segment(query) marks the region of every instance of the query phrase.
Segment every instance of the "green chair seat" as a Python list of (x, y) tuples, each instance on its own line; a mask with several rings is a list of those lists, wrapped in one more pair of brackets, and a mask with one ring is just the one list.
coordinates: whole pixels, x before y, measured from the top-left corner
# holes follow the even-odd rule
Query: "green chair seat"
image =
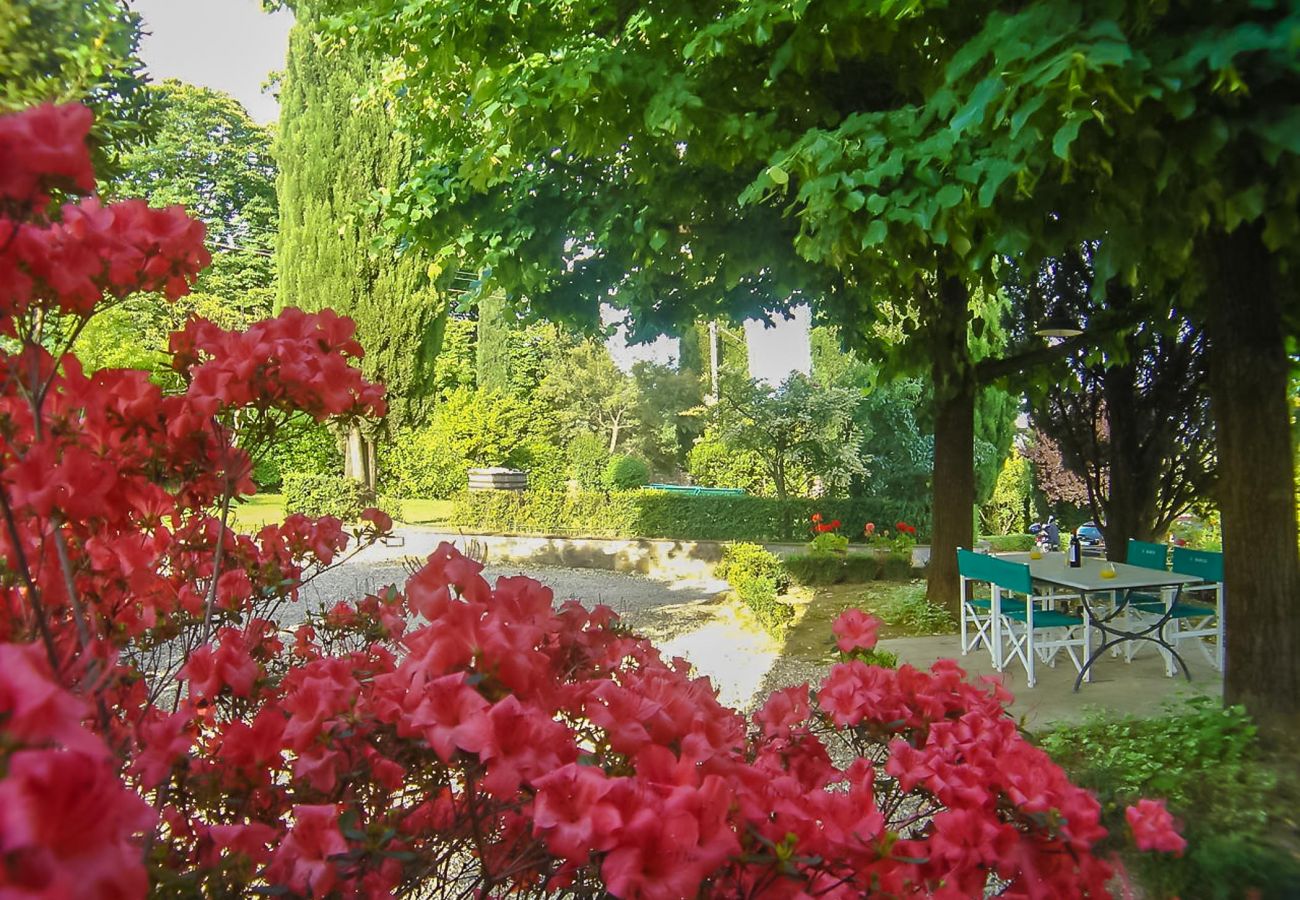
[[(1052, 628), (1077, 626), (1083, 624), (1083, 618), (1049, 610), (1036, 610), (1033, 619), (1034, 628)], [(1027, 611), (1022, 607), (1018, 609), (1009, 609), (1004, 607), (1003, 614), (1009, 618), (1021, 621), (1027, 621)]]
[[(1214, 607), (1181, 601), (1175, 605), (1170, 618), (1197, 618), (1216, 615), (1217, 611)], [(1156, 601), (1154, 602), (1142, 602), (1130, 604), (1134, 609), (1146, 613), (1157, 615), (1163, 614), (1166, 608), (1164, 602)]]

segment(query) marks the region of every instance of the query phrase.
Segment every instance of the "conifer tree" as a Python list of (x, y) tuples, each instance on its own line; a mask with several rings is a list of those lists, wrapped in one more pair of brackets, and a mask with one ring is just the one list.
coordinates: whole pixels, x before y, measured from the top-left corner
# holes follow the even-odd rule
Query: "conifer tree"
[[(377, 195), (394, 185), (410, 165), (411, 144), (395, 131), (391, 100), (379, 84), (376, 64), (353, 47), (322, 35), (313, 2), (301, 0), (293, 5), (298, 20), (292, 32), (281, 99), (281, 118), (277, 157), (282, 161), (278, 183), (281, 217), (278, 252), (279, 284), (277, 306), (317, 310), (328, 307), (355, 319), (365, 353), (365, 376), (385, 383), (395, 425), (421, 421), (433, 393), (434, 364), (440, 345), (447, 307), (443, 296), (429, 277), (429, 261), (413, 251), (382, 245)], [(374, 485), (374, 439), (355, 430), (348, 437), (347, 474)]]

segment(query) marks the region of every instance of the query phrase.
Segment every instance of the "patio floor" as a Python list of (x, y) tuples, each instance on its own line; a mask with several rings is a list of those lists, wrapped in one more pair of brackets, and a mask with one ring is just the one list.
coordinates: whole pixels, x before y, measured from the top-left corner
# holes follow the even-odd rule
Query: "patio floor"
[[(1129, 664), (1120, 657), (1103, 657), (1092, 667), (1093, 682), (1083, 684), (1078, 694), (1072, 690), (1077, 673), (1068, 657), (1059, 657), (1055, 668), (1040, 664), (1036, 668), (1037, 686), (1026, 688), (1026, 674), (1019, 662), (1009, 665), (1001, 677), (1016, 699), (1010, 708), (1031, 729), (1062, 721), (1076, 721), (1099, 709), (1115, 714), (1157, 715), (1165, 703), (1193, 695), (1222, 696), (1222, 678), (1190, 641), (1180, 651), (1192, 674), (1190, 685), (1180, 673), (1176, 678), (1166, 677), (1160, 656), (1153, 647), (1146, 648)], [(960, 639), (954, 635), (881, 640), (880, 647), (896, 653), (902, 662), (925, 668), (941, 658), (955, 658), (971, 676), (996, 675), (987, 652), (977, 650), (964, 657), (960, 655)]]

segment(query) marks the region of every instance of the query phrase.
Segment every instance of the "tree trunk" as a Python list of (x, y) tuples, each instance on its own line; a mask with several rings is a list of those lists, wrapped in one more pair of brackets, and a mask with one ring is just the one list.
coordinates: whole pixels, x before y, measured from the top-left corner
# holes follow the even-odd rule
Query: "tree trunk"
[(931, 554), (928, 569), (927, 600), (956, 614), (960, 612), (960, 587), (956, 551), (960, 547), (970, 548), (974, 544), (973, 513), (975, 497), (974, 454), (974, 421), (976, 389), (966, 333), (968, 290), (958, 278), (944, 278), (940, 291), (941, 311), (930, 314), (935, 413)]
[(374, 442), (364, 436), (359, 423), (351, 423), (344, 437), (344, 475), (361, 483), (373, 494), (375, 490), (377, 473), (374, 464)]
[(1108, 445), (1106, 455), (1106, 495), (1101, 503), (1093, 502), (1094, 514), (1099, 516), (1098, 524), (1105, 537), (1107, 558), (1121, 563), (1127, 560), (1127, 543), (1130, 538), (1146, 541), (1153, 539), (1153, 528), (1160, 473), (1152, 470), (1152, 463), (1159, 464), (1164, 458), (1157, 452), (1154, 461), (1144, 442), (1155, 438), (1143, 432), (1147, 424), (1135, 406), (1137, 391), (1135, 367), (1131, 364), (1109, 368), (1102, 376), (1107, 422)]
[(1218, 498), (1222, 516), (1226, 586), (1227, 663), (1225, 700), (1244, 704), (1260, 723), (1279, 734), (1300, 733), (1300, 553), (1297, 548), (1295, 477), (1287, 398), (1289, 372), (1277, 280), (1272, 274), (1272, 263), (1256, 228), (1243, 228), (1202, 248), (1211, 259), (1204, 327), (1210, 344), (1210, 381), (1219, 457)]

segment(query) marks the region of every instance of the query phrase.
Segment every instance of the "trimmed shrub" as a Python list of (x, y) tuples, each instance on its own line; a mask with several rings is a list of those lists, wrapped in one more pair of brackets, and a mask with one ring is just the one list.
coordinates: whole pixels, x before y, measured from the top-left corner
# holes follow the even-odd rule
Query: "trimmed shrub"
[(1031, 550), (1034, 544), (1035, 536), (1028, 534), (1006, 534), (1004, 535), (981, 535), (977, 540), (988, 542), (993, 553), (997, 553), (1026, 551)]
[(597, 435), (590, 433), (582, 433), (573, 439), (568, 445), (569, 473), (583, 491), (595, 491), (603, 488), (603, 478), (609, 459), (609, 454), (606, 443)]
[(788, 556), (783, 560), (783, 565), (793, 580), (803, 585), (818, 586), (842, 583), (861, 583), (879, 579), (883, 570), (883, 556), (874, 553), (830, 554), (808, 553)]
[(490, 492), (459, 495), (453, 513), (453, 524), (466, 529), (505, 533), (607, 536), (762, 542), (789, 540), (797, 531), (801, 537), (804, 525), (816, 510), (853, 526), (855, 522), (901, 520), (906, 512), (894, 501), (865, 498), (846, 500), (791, 499), (783, 502), (772, 498), (701, 496), (646, 490), (607, 493), (586, 492), (568, 496), (553, 492), (531, 490), (501, 498)]
[(604, 486), (612, 490), (628, 490), (642, 487), (649, 481), (649, 468), (645, 462), (633, 456), (620, 454), (610, 458), (603, 473), (602, 479)]
[(451, 523), (458, 528), (495, 533), (557, 535), (603, 537), (635, 536), (637, 517), (636, 492), (613, 493), (542, 491), (529, 490), (524, 492), (492, 491), (463, 493), (456, 498), (451, 515)]
[(884, 559), (880, 579), (890, 581), (906, 581), (911, 580), (913, 573), (911, 552), (901, 553), (894, 552), (887, 555)]
[(787, 593), (790, 583), (790, 576), (780, 559), (760, 545), (749, 543), (733, 543), (723, 547), (721, 560), (715, 568), (715, 575), (719, 578), (730, 581), (733, 576), (743, 573), (762, 576), (772, 580), (778, 594)]
[(300, 513), (310, 516), (334, 516), (345, 521), (355, 520), (365, 508), (371, 504), (366, 502), (366, 490), (363, 484), (353, 479), (337, 475), (319, 475), (304, 473), (287, 473), (283, 480), (284, 505), (286, 513)]
[(762, 628), (770, 635), (778, 639), (782, 637), (787, 626), (794, 616), (794, 609), (779, 599), (776, 584), (770, 576), (743, 571), (733, 572), (729, 581), (737, 597), (752, 611)]

